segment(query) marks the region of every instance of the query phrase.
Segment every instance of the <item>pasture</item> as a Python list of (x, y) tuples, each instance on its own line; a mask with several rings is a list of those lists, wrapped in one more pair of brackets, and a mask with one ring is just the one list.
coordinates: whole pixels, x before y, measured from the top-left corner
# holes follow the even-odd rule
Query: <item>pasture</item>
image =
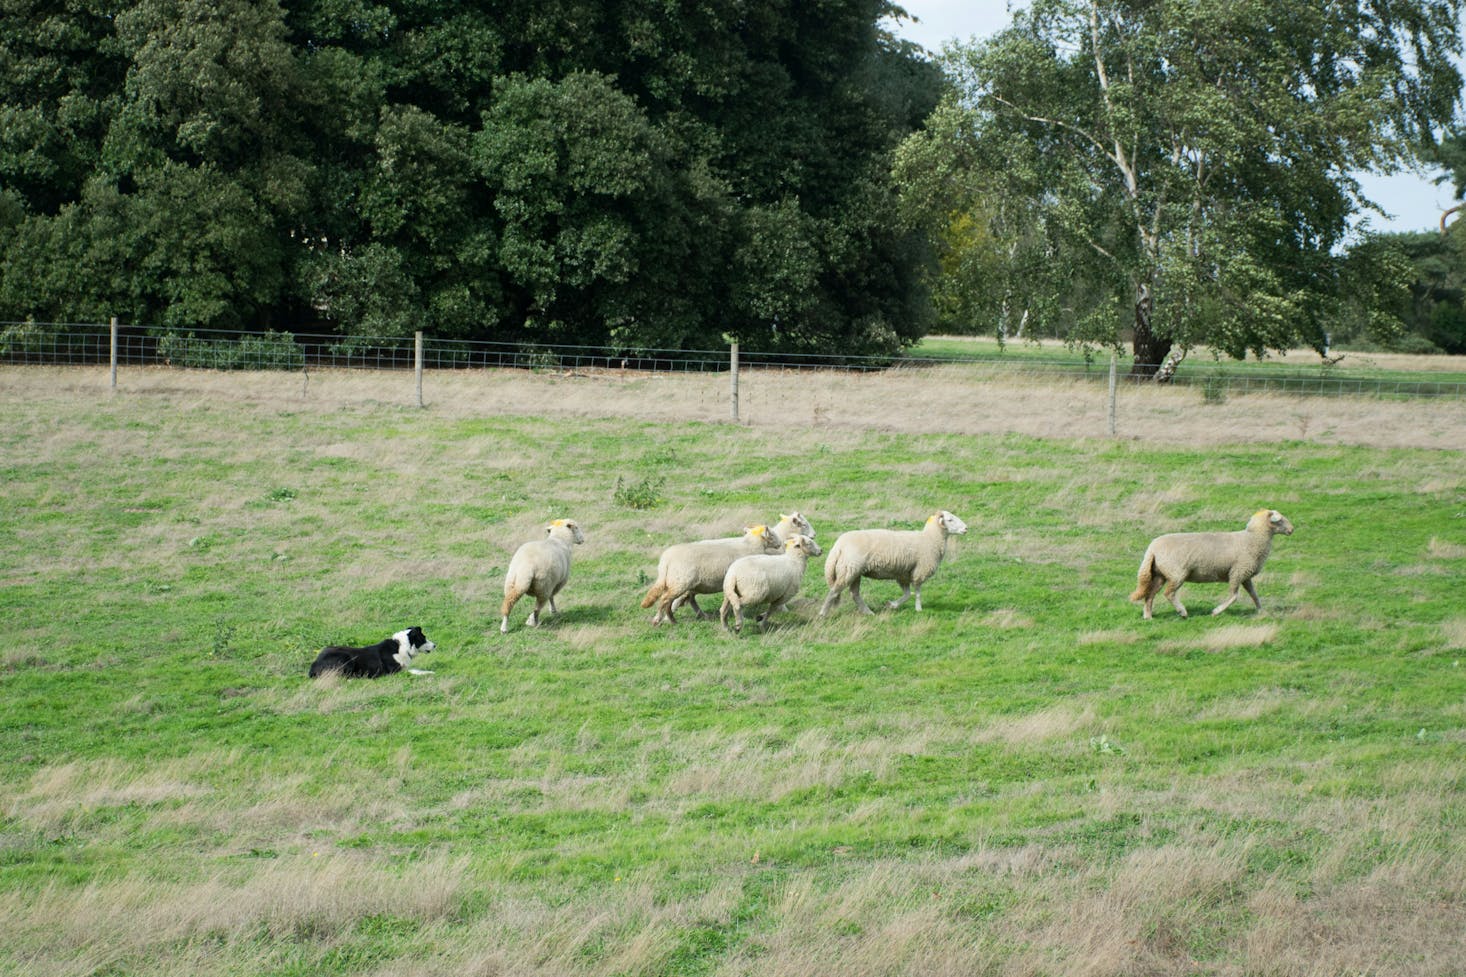
[[(1234, 398), (1199, 415), (1157, 394), (1148, 426), (1105, 440), (1099, 398), (1081, 416), (1053, 414), (1091, 392), (1029, 388), (997, 425), (998, 401), (896, 394), (855, 407), (797, 377), (783, 394), (750, 386), (750, 425), (725, 424), (717, 379), (449, 378), (432, 381), (426, 410), (407, 406), (409, 381), (365, 375), (314, 378), (150, 372), (108, 396), (101, 370), (0, 369), (0, 607), (7, 629), (0, 669), (0, 973), (35, 975), (816, 975), (1460, 975), (1466, 916), (1466, 418), (1459, 403)], [(969, 524), (915, 609), (817, 619), (823, 559), (813, 559), (795, 612), (736, 638), (690, 616), (656, 630), (638, 605), (667, 542), (721, 535), (799, 508), (827, 548), (846, 528), (915, 528), (941, 507)], [(1160, 602), (1151, 623), (1127, 599), (1144, 545), (1161, 531), (1238, 528), (1260, 507), (1279, 508), (1294, 524), (1257, 580), (1265, 614), (1244, 598), (1213, 619), (1224, 586), (1187, 584), (1188, 621)], [(513, 549), (558, 516), (585, 528), (558, 619), (498, 634), (502, 578)], [(305, 671), (325, 643), (370, 643), (417, 623), (438, 646), (416, 663), (434, 675), (311, 682)], [(504, 407), (505, 390), (529, 381), (542, 396)], [(895, 585), (869, 582), (867, 600), (894, 596)]]

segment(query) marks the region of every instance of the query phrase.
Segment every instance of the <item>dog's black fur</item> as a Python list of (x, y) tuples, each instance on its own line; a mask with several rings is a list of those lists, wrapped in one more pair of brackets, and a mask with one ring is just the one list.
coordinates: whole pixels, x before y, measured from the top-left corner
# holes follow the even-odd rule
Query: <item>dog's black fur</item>
[(309, 674), (313, 679), (333, 670), (348, 678), (358, 677), (375, 678), (402, 671), (409, 666), (414, 655), (434, 650), (435, 646), (426, 636), (421, 627), (414, 626), (374, 645), (364, 647), (330, 646), (323, 649), (310, 667)]

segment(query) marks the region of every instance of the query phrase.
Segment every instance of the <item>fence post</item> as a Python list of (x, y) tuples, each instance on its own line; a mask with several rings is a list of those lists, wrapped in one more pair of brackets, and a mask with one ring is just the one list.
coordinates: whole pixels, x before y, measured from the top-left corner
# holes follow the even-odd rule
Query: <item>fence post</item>
[(1110, 360), (1108, 384), (1108, 432), (1111, 437), (1116, 436), (1116, 405), (1117, 383), (1117, 352), (1112, 348)]
[(114, 315), (110, 320), (110, 388), (115, 392), (117, 385), (118, 361), (118, 319)]
[(736, 424), (739, 420), (739, 343), (735, 340), (731, 343), (730, 356), (730, 378), (731, 418)]
[(420, 330), (415, 332), (415, 363), (416, 393), (417, 407), (424, 407), (423, 398), (423, 332)]

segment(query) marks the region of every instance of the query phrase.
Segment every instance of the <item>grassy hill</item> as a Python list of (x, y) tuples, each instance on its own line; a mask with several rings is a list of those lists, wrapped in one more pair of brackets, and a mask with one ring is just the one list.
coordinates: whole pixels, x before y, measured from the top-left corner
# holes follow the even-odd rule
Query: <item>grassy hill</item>
[[(0, 609), (8, 631), (0, 664), (0, 974), (256, 974), (1458, 974), (1466, 911), (1466, 671), (1466, 471), (1459, 452), (1274, 443), (1201, 447), (1051, 439), (486, 416), (365, 404), (325, 410), (190, 396), (0, 395), (7, 422), (0, 431)], [(764, 632), (734, 637), (687, 615), (659, 630), (638, 605), (666, 543), (734, 532), (796, 507), (810, 517), (824, 546), (851, 527), (917, 527), (939, 507), (970, 525), (923, 594), (925, 609), (816, 619), (823, 560), (812, 560), (801, 605)], [(1221, 585), (1187, 585), (1188, 621), (1160, 603), (1151, 623), (1127, 599), (1145, 543), (1165, 530), (1238, 529), (1265, 505), (1294, 521), (1258, 582), (1266, 613), (1243, 600), (1213, 619)], [(587, 530), (557, 620), (497, 633), (502, 577), (514, 547), (564, 515)], [(416, 623), (437, 643), (427, 676), (311, 683), (305, 669), (323, 644), (372, 642)], [(867, 598), (894, 596), (895, 586), (869, 583)]]

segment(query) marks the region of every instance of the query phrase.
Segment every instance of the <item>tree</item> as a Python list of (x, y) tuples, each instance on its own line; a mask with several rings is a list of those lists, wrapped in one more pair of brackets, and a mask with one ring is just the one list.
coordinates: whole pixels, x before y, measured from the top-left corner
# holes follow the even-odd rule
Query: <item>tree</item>
[[(1203, 342), (1235, 357), (1305, 343), (1320, 346), (1340, 299), (1336, 250), (1345, 239), (1350, 216), (1370, 206), (1351, 173), (1401, 168), (1453, 113), (1462, 81), (1452, 59), (1461, 53), (1460, 0), (1035, 0), (1008, 29), (985, 43), (950, 50), (946, 62), (969, 112), (978, 158), (1031, 160), (995, 173), (1004, 197), (1027, 199), (1065, 251), (1098, 257), (1130, 307), (1136, 372), (1155, 375), (1164, 362)], [(1047, 287), (1058, 290), (1069, 262), (1059, 261)], [(1119, 332), (1112, 323), (1101, 339), (1117, 343)]]
[(419, 329), (442, 336), (705, 348), (731, 333), (760, 348), (890, 353), (923, 330), (922, 235), (899, 225), (889, 171), (891, 150), (932, 110), (941, 84), (938, 69), (878, 28), (889, 0), (827, 0), (818, 4), (705, 0), (669, 6), (644, 0), (519, 0), (497, 3), (432, 0), (76, 0), (3, 6), (0, 20), (0, 319), (121, 315), (135, 322), (203, 327), (318, 326), (378, 337)]

